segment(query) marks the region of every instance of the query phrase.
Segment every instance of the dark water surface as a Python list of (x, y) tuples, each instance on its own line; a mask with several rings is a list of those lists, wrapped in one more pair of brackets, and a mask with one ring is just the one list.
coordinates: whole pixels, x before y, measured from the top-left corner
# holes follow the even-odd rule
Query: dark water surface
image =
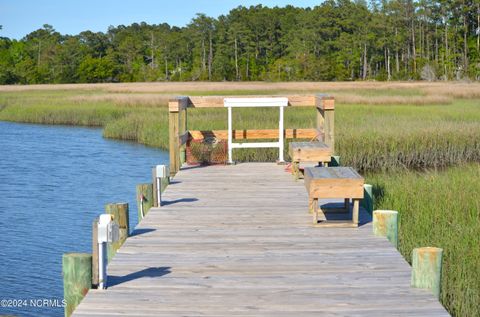
[[(151, 167), (156, 164), (165, 164), (168, 160), (168, 153), (136, 144), (102, 139), (101, 129), (21, 124), (0, 122), (0, 300), (0, 314), (11, 314), (19, 316), (63, 316), (63, 308), (44, 307), (54, 305), (56, 300), (62, 305), (63, 293), (63, 284), (61, 272), (61, 259), (64, 252), (91, 252), (91, 223), (96, 216), (103, 212), (105, 204), (111, 202), (128, 202), (130, 206), (130, 224), (133, 229), (137, 222), (137, 214), (135, 200), (135, 187), (137, 183), (151, 182)], [(20, 306), (24, 307), (1, 307), (1, 306)], [(44, 298), (51, 302), (43, 303)]]

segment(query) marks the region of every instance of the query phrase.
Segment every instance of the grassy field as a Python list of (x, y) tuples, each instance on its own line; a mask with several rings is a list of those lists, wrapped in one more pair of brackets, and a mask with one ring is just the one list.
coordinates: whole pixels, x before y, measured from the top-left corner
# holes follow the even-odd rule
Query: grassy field
[[(480, 160), (480, 112), (478, 108), (480, 97), (480, 84), (412, 83), (368, 83), (195, 83), (71, 85), (19, 86), (4, 86), (0, 88), (0, 120), (42, 123), (104, 126), (104, 137), (131, 140), (155, 147), (168, 148), (168, 115), (166, 105), (169, 98), (176, 95), (221, 95), (306, 93), (325, 92), (333, 94), (337, 98), (336, 125), (336, 138), (337, 154), (341, 156), (344, 163), (364, 171), (403, 169), (435, 168)], [(235, 111), (235, 128), (276, 128), (276, 112), (271, 109)], [(226, 109), (195, 109), (189, 111), (189, 129), (226, 129)], [(314, 127), (315, 110), (310, 108), (291, 108), (286, 111), (286, 126), (290, 128)], [(274, 149), (236, 151), (236, 160), (270, 160), (277, 156)]]
[(432, 171), (421, 173), (408, 171), (393, 173), (372, 175), (367, 177), (367, 181), (374, 185), (375, 199), (375, 209), (397, 209), (400, 215), (399, 232), (399, 250), (410, 263), (412, 249), (421, 246), (436, 246), (444, 249), (444, 257), (442, 277), (442, 302), (453, 316), (480, 316), (480, 201), (478, 195), (480, 188), (480, 165), (475, 163), (463, 166), (455, 167), (439, 172)]
[[(166, 106), (168, 99), (176, 95), (225, 95), (330, 93), (336, 97), (335, 127), (336, 151), (341, 157), (342, 165), (353, 166), (367, 174), (367, 181), (375, 185), (376, 208), (400, 210), (400, 251), (410, 262), (412, 248), (420, 246), (442, 246), (445, 251), (442, 294), (442, 302), (454, 316), (479, 316), (480, 288), (480, 223), (478, 195), (480, 191), (480, 84), (446, 83), (361, 83), (177, 83), (17, 86), (0, 86), (0, 120), (38, 123), (101, 126), (105, 137), (130, 140), (157, 147), (168, 148), (168, 112)], [(235, 128), (277, 128), (277, 114), (275, 109), (235, 110)], [(189, 129), (226, 129), (226, 109), (191, 109), (188, 114)], [(315, 110), (310, 108), (288, 108), (285, 114), (286, 128), (306, 128), (315, 126)], [(235, 151), (236, 160), (271, 160), (277, 156), (274, 149)]]

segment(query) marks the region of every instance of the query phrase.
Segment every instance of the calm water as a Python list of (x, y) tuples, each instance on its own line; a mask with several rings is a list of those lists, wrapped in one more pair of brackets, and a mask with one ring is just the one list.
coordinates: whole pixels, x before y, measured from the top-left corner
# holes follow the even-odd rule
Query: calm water
[(131, 229), (137, 224), (137, 214), (135, 200), (135, 184), (150, 181), (152, 165), (168, 162), (167, 153), (135, 144), (103, 139), (99, 129), (19, 124), (0, 122), (0, 299), (26, 300), (29, 307), (17, 308), (0, 307), (0, 315), (9, 313), (20, 316), (63, 316), (63, 308), (42, 308), (30, 307), (30, 300), (57, 300), (61, 303), (63, 296), (63, 283), (61, 273), (61, 257), (64, 252), (91, 252), (91, 223), (96, 216), (103, 212), (104, 204), (111, 202), (128, 202), (130, 206), (130, 217)]

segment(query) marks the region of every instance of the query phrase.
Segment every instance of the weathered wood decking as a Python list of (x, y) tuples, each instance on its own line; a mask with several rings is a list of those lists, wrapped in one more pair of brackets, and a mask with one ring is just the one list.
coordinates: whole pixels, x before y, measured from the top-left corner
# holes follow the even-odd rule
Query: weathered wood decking
[[(428, 291), (410, 288), (411, 269), (402, 257), (386, 239), (372, 236), (371, 227), (368, 223), (356, 229), (328, 228), (314, 228), (308, 210), (307, 194), (302, 181), (294, 182), (291, 175), (283, 171), (283, 167), (267, 163), (249, 163), (232, 166), (216, 166), (181, 170), (163, 195), (164, 206), (151, 210), (109, 265), (109, 288), (105, 290), (91, 290), (76, 310), (74, 316), (98, 316), (113, 315), (136, 316), (383, 316), (448, 316), (447, 312)], [(367, 214), (361, 212), (361, 223), (367, 221)]]

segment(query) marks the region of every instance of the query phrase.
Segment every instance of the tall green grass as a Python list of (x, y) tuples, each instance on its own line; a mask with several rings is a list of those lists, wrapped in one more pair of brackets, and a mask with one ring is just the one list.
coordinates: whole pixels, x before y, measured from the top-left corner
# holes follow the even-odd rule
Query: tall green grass
[[(386, 106), (337, 104), (335, 129), (336, 154), (341, 155), (343, 163), (363, 171), (433, 168), (443, 167), (468, 162), (480, 162), (480, 104), (478, 100), (458, 99), (450, 105), (390, 105)], [(71, 98), (80, 94), (101, 96), (103, 92), (95, 90), (77, 91), (60, 90), (56, 91), (33, 91), (0, 93), (0, 120), (52, 124), (62, 124), (100, 126), (104, 126), (104, 136), (110, 138), (133, 140), (147, 145), (168, 149), (168, 110), (163, 106), (142, 105), (141, 99), (136, 103), (115, 103), (115, 101)], [(234, 128), (240, 129), (257, 128), (277, 128), (278, 109), (266, 109), (234, 109)], [(209, 109), (188, 109), (188, 129), (197, 130), (226, 129), (227, 114), (224, 108), (213, 108)], [(315, 126), (315, 108), (287, 108), (285, 115), (285, 127), (290, 128), (307, 128)], [(235, 160), (244, 161), (258, 161), (273, 160), (279, 155), (276, 149), (242, 149), (234, 151)], [(413, 91), (396, 89), (390, 92), (394, 96), (402, 96)], [(248, 91), (228, 91), (228, 94), (252, 93)], [(199, 95), (213, 92), (194, 92)], [(389, 92), (380, 91), (379, 94), (385, 95)]]
[(410, 171), (375, 174), (367, 177), (367, 181), (374, 185), (375, 209), (391, 209), (399, 211), (399, 250), (407, 260), (411, 263), (411, 254), (414, 247), (432, 246), (444, 248), (441, 301), (451, 314), (455, 316), (480, 316), (480, 202), (478, 198), (480, 191), (480, 164), (471, 164), (451, 168), (441, 171), (431, 171), (424, 173)]
[[(413, 247), (430, 245), (445, 248), (442, 302), (454, 316), (479, 316), (480, 288), (480, 206), (477, 197), (480, 190), (480, 164), (462, 165), (466, 162), (480, 162), (480, 103), (478, 99), (457, 99), (446, 105), (411, 104), (389, 105), (337, 104), (335, 115), (335, 127), (336, 153), (341, 156), (342, 165), (352, 166), (368, 174), (367, 180), (375, 185), (376, 208), (395, 209), (400, 211), (400, 251), (409, 261)], [(166, 105), (142, 104), (141, 99), (128, 98), (127, 102), (113, 98), (78, 98), (82, 96), (106, 94), (99, 90), (77, 91), (63, 90), (4, 92), (0, 93), (0, 120), (49, 124), (66, 124), (104, 127), (104, 137), (136, 141), (147, 145), (168, 149), (168, 111)], [(278, 109), (234, 109), (234, 129), (277, 128)], [(224, 108), (188, 109), (188, 125), (191, 130), (227, 129), (227, 114)], [(316, 109), (301, 108), (287, 108), (285, 115), (285, 127), (290, 128), (309, 128), (315, 126)], [(242, 161), (261, 161), (274, 160), (279, 155), (275, 149), (242, 149), (234, 151), (234, 159)], [(412, 89), (358, 91), (359, 96), (368, 98), (373, 97), (406, 96), (415, 95), (422, 98), (423, 92)], [(206, 92), (194, 91), (195, 95), (258, 93), (271, 95), (272, 91), (215, 91)], [(441, 172), (419, 172), (425, 169), (440, 169), (456, 165), (461, 165)]]

